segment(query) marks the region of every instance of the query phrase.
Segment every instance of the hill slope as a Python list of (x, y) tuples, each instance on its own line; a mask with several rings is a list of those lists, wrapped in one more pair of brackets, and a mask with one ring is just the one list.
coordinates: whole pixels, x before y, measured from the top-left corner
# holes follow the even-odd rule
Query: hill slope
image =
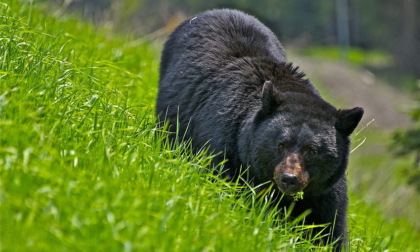
[[(279, 219), (275, 209), (269, 209), (269, 195), (258, 201), (254, 190), (216, 179), (206, 168), (211, 158), (204, 154), (192, 155), (188, 146), (169, 146), (162, 141), (165, 137), (161, 129), (155, 127), (153, 109), (157, 86), (157, 53), (150, 44), (134, 43), (130, 37), (122, 38), (69, 17), (54, 17), (33, 2), (12, 0), (0, 5), (2, 13), (0, 35), (0, 170), (1, 174), (0, 195), (0, 232), (1, 251), (54, 251), (58, 250), (81, 251), (183, 251), (187, 250), (234, 251), (281, 251), (291, 250), (314, 251), (330, 249), (312, 244), (314, 239), (305, 239), (303, 234), (311, 230), (309, 226), (302, 226)], [(415, 250), (414, 236), (405, 223), (388, 224), (377, 211), (360, 202), (351, 206), (351, 248), (355, 250)]]

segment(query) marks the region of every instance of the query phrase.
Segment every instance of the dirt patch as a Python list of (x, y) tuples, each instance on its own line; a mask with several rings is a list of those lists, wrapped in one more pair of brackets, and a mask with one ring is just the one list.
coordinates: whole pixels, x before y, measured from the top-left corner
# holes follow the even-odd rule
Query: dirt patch
[(315, 85), (319, 87), (327, 96), (340, 103), (344, 106), (351, 107), (359, 106), (364, 108), (365, 114), (362, 123), (366, 124), (374, 119), (372, 125), (385, 130), (391, 130), (402, 127), (406, 127), (410, 125), (410, 118), (403, 111), (410, 106), (413, 102), (408, 96), (391, 87), (383, 81), (376, 78), (374, 74), (366, 70), (357, 68), (344, 63), (336, 62), (321, 61), (303, 58), (293, 55), (288, 59), (295, 63), (310, 78)]

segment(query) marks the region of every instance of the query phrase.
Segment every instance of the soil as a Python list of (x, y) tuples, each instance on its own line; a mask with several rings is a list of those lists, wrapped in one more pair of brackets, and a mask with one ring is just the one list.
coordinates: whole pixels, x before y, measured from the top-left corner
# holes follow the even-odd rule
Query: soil
[(311, 80), (313, 84), (319, 88), (324, 95), (336, 105), (347, 106), (344, 108), (359, 107), (364, 107), (365, 114), (361, 124), (366, 124), (374, 120), (370, 125), (387, 131), (391, 131), (397, 128), (406, 128), (411, 124), (409, 116), (405, 112), (414, 101), (405, 94), (379, 79), (372, 73), (364, 69), (358, 68), (342, 62), (316, 61), (318, 60), (303, 58), (293, 55), (289, 59), (303, 71)]

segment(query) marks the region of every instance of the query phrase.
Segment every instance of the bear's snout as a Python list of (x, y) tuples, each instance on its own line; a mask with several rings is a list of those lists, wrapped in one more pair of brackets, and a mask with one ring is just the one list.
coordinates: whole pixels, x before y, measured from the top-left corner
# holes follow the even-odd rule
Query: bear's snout
[(299, 186), (299, 182), (297, 177), (296, 176), (291, 174), (285, 173), (280, 176), (280, 185), (285, 191), (292, 192), (296, 191), (296, 190)]
[(309, 181), (309, 174), (304, 168), (302, 164), (301, 159), (299, 155), (294, 153), (290, 153), (275, 167), (274, 172), (274, 180), (281, 192), (287, 195), (293, 195), (303, 190), (307, 185)]

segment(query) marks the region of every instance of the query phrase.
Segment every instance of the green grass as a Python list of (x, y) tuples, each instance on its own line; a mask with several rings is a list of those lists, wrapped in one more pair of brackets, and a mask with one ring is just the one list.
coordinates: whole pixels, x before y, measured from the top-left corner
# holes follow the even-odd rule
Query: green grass
[[(163, 141), (165, 134), (155, 126), (154, 106), (157, 89), (158, 69), (158, 50), (152, 45), (136, 40), (128, 36), (122, 37), (67, 16), (55, 17), (41, 5), (32, 6), (30, 1), (10, 1), (0, 4), (0, 170), (1, 174), (0, 195), (0, 247), (2, 251), (288, 251), (329, 251), (329, 247), (316, 246), (302, 236), (312, 228), (283, 221), (269, 205), (269, 196), (259, 200), (253, 191), (214, 177), (206, 168), (212, 158), (204, 153), (192, 155), (188, 145), (170, 146)], [(388, 221), (380, 211), (368, 205), (359, 194), (353, 193), (350, 209), (351, 248), (355, 251), (383, 250), (414, 251), (416, 246), (411, 227), (404, 222)]]
[(305, 56), (325, 60), (325, 59), (334, 61), (341, 60), (345, 60), (352, 64), (357, 65), (364, 66), (385, 67), (391, 65), (393, 60), (391, 56), (385, 52), (381, 51), (373, 50), (363, 50), (358, 48), (350, 47), (347, 51), (342, 49), (338, 47), (328, 46), (330, 47), (312, 47), (305, 49), (301, 50), (299, 53)]

